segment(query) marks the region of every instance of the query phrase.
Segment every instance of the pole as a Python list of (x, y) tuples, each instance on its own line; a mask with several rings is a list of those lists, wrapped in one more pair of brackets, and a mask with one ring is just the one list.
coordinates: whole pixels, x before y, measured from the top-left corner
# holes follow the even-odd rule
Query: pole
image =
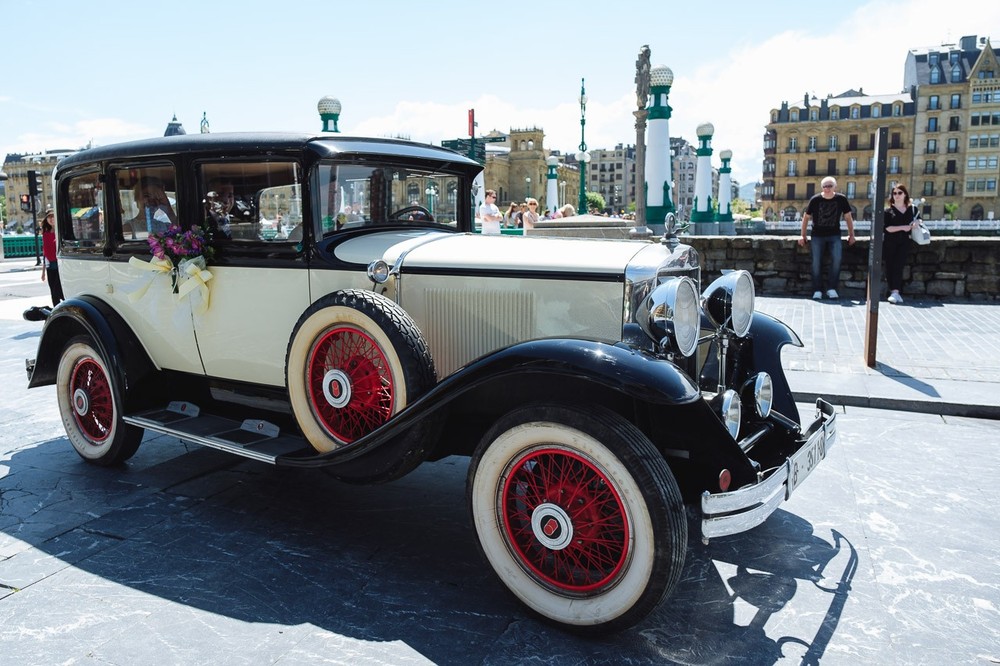
[(864, 354), (867, 367), (875, 367), (876, 363), (878, 319), (878, 307), (881, 289), (881, 262), (884, 222), (884, 210), (882, 203), (886, 198), (884, 177), (887, 158), (887, 146), (888, 127), (878, 127), (875, 148), (875, 161), (873, 177), (873, 217), (869, 247), (869, 256), (865, 342)]
[(650, 82), (650, 48), (645, 44), (640, 50), (636, 65), (637, 71), (635, 79), (636, 89), (637, 110), (633, 112), (636, 119), (635, 126), (636, 131), (635, 202), (635, 225), (630, 231), (630, 237), (648, 237), (653, 235), (646, 222), (645, 134), (648, 115), (647, 107)]
[(580, 96), (581, 116), (581, 140), (579, 148), (580, 152), (578, 156), (578, 160), (580, 171), (580, 185), (578, 214), (582, 215), (588, 213), (586, 193), (586, 170), (587, 160), (585, 159), (587, 148), (585, 141), (585, 109), (587, 99), (585, 93), (584, 79), (581, 77), (581, 92)]

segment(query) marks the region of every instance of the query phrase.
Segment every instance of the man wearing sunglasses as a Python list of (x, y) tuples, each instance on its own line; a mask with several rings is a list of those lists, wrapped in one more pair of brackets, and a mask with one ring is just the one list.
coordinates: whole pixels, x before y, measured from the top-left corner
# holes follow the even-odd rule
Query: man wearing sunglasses
[(812, 235), (810, 243), (811, 257), (811, 274), (814, 300), (822, 300), (824, 293), (821, 271), (824, 252), (830, 254), (830, 263), (825, 294), (827, 298), (834, 299), (840, 298), (837, 291), (842, 258), (841, 217), (845, 220), (848, 232), (848, 244), (853, 246), (855, 242), (854, 225), (850, 204), (846, 196), (835, 192), (836, 180), (829, 176), (821, 180), (821, 192), (810, 199), (802, 219), (801, 235), (798, 241), (800, 246), (805, 246), (807, 239), (807, 227), (812, 221)]

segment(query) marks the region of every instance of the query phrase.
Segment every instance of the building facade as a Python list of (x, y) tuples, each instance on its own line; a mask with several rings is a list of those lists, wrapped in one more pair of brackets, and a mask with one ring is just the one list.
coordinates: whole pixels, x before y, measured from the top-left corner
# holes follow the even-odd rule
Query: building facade
[(606, 202), (606, 210), (610, 212), (627, 212), (634, 198), (635, 147), (619, 143), (612, 149), (590, 149), (591, 160), (588, 166), (587, 190), (601, 194)]
[(806, 94), (801, 102), (785, 102), (773, 110), (765, 130), (760, 199), (761, 214), (768, 220), (799, 220), (809, 199), (819, 191), (819, 181), (827, 175), (837, 178), (839, 191), (848, 197), (856, 218), (871, 219), (875, 206), (885, 206), (885, 202), (872, 202), (875, 137), (880, 127), (888, 128), (886, 189), (898, 183), (906, 185), (925, 219), (990, 219), (1000, 213), (997, 185), (1000, 178), (1000, 87), (998, 59), (987, 37), (967, 36), (955, 43), (908, 51), (904, 72), (904, 93), (866, 96), (861, 89), (821, 99)]
[[(511, 129), (505, 141), (497, 141), (505, 135), (495, 131), (485, 136), (491, 139), (487, 146), (484, 174), (485, 187), (498, 191), (497, 205), (505, 212), (511, 202), (524, 202), (526, 198), (531, 197), (539, 200), (539, 211), (550, 211), (567, 203), (575, 204), (579, 194), (579, 173), (576, 163), (567, 164), (559, 153), (544, 148), (544, 131), (536, 127), (520, 129)], [(560, 201), (548, 201), (547, 188), (547, 178), (548, 170), (546, 160), (550, 155), (554, 155), (561, 160), (556, 168)], [(588, 167), (588, 174), (593, 170), (593, 162)]]
[(904, 83), (914, 94), (916, 101), (914, 160), (916, 173), (911, 182), (911, 196), (922, 198), (923, 218), (942, 219), (949, 216), (955, 219), (982, 220), (1000, 214), (997, 185), (1000, 177), (1000, 82), (997, 56), (988, 39), (968, 35), (955, 44), (944, 44), (931, 48), (909, 50), (905, 66)]

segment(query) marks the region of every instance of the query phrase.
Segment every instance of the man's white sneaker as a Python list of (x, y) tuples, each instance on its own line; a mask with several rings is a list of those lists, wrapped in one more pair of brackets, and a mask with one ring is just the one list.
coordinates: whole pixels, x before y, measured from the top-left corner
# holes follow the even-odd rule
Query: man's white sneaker
[(888, 302), (892, 304), (902, 304), (903, 300), (902, 296), (897, 292), (892, 292), (888, 298)]
[(822, 293), (819, 291), (815, 291), (812, 296), (813, 300), (821, 300), (822, 298)]
[(826, 292), (826, 296), (831, 299), (837, 299), (840, 297), (835, 289), (830, 289)]

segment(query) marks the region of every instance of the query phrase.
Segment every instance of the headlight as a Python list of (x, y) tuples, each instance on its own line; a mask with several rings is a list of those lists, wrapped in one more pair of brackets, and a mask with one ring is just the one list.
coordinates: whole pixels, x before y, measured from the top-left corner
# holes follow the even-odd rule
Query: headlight
[(368, 277), (376, 284), (382, 284), (386, 282), (389, 276), (390, 269), (387, 263), (382, 260), (375, 260), (370, 263), (367, 270)]
[(703, 306), (712, 323), (718, 328), (728, 328), (739, 337), (743, 337), (749, 332), (753, 317), (755, 294), (753, 279), (747, 271), (741, 270), (726, 273), (714, 281), (702, 294)]
[(733, 390), (728, 390), (715, 396), (711, 404), (713, 408), (720, 417), (731, 436), (735, 439), (738, 437), (742, 416), (742, 405), (738, 394)]
[(771, 378), (769, 374), (765, 372), (761, 372), (746, 382), (741, 389), (741, 395), (744, 401), (754, 405), (758, 416), (761, 418), (768, 418), (773, 402), (773, 386)]
[(670, 278), (659, 285), (643, 300), (637, 313), (637, 322), (646, 334), (660, 344), (668, 344), (676, 351), (686, 357), (691, 356), (697, 348), (700, 318), (697, 290), (693, 281), (688, 277)]

